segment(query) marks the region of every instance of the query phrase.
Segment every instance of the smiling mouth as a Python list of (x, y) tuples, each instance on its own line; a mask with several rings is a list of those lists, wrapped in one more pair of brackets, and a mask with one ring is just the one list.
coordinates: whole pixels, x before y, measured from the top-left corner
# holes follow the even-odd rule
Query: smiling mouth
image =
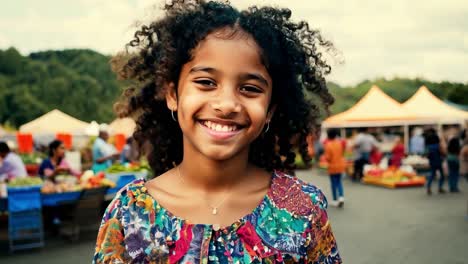
[(222, 124), (207, 120), (203, 121), (199, 121), (203, 126), (215, 132), (222, 133), (229, 133), (236, 132), (243, 128), (242, 126), (235, 124)]

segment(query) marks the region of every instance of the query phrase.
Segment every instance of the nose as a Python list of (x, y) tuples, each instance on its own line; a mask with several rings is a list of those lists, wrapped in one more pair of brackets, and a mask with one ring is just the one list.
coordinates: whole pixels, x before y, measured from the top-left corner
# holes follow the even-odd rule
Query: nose
[(235, 90), (237, 89), (228, 87), (224, 87), (222, 88), (221, 88), (212, 102), (212, 108), (217, 112), (223, 115), (223, 117), (229, 117), (241, 111), (241, 105), (237, 96), (236, 95)]

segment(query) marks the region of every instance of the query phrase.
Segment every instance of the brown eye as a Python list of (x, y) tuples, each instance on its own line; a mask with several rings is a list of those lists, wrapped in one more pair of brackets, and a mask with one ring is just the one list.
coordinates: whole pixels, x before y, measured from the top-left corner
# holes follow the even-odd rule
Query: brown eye
[(194, 82), (201, 85), (208, 87), (215, 87), (216, 85), (217, 84), (213, 81), (208, 79), (203, 79), (199, 80), (195, 80)]
[(247, 86), (242, 86), (240, 89), (241, 92), (248, 93), (262, 93), (262, 90), (259, 88), (254, 86), (250, 86), (251, 85)]

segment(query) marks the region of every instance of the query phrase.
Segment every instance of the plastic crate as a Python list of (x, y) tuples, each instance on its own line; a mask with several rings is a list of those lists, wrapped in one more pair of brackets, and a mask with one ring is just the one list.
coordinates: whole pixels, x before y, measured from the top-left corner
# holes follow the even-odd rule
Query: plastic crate
[(40, 233), (36, 231), (42, 230), (42, 221), (37, 220), (42, 218), (41, 212), (37, 210), (33, 210), (31, 211), (17, 212), (9, 214), (9, 233), (12, 239), (21, 239), (26, 238), (32, 233)]
[(41, 201), (40, 186), (34, 187), (8, 188), (8, 207), (9, 213), (8, 215), (9, 223), (8, 227), (10, 252), (18, 250), (40, 247), (44, 247), (44, 233), (42, 219), (42, 206)]

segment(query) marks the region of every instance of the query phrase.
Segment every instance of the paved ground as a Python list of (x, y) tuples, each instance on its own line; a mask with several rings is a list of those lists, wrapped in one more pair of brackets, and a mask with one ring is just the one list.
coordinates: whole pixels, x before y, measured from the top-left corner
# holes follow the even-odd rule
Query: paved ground
[[(468, 209), (468, 184), (462, 179), (461, 184), (462, 194), (435, 194), (430, 197), (426, 195), (423, 188), (392, 190), (358, 184), (345, 180), (344, 184), (346, 199), (345, 209), (329, 208), (329, 214), (340, 251), (345, 263), (358, 264), (364, 264), (409, 263), (413, 264), (426, 263), (438, 263), (457, 264), (468, 263), (468, 220), (464, 218)], [(91, 234), (87, 237), (82, 237), (79, 242), (72, 243), (50, 238), (45, 249), (16, 253), (12, 256), (8, 255), (2, 247), (0, 254), (0, 262), (17, 264), (64, 263), (70, 264), (79, 263), (89, 263), (92, 258), (95, 234)], [(298, 176), (321, 187), (329, 198), (330, 194), (328, 177), (321, 175), (315, 171), (299, 171)]]

